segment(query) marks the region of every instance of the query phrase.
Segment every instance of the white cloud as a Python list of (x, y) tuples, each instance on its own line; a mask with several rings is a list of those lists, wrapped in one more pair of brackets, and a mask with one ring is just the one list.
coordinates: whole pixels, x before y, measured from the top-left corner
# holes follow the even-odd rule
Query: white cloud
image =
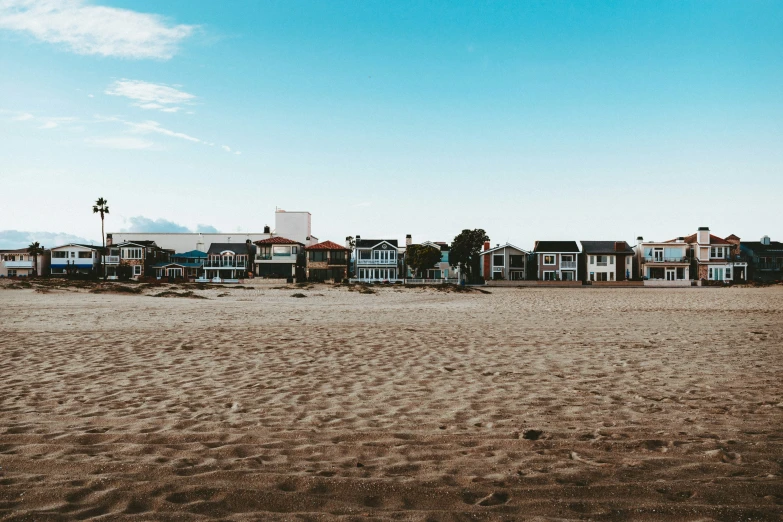
[(241, 155), (241, 152), (239, 151), (235, 151), (234, 154), (237, 155)]
[(127, 125), (130, 126), (133, 132), (145, 134), (148, 133), (157, 133), (171, 137), (177, 138), (197, 143), (207, 143), (202, 140), (183, 133), (174, 131), (161, 127), (159, 123), (151, 120), (139, 123), (135, 122), (123, 122)]
[(231, 152), (231, 148), (230, 147), (226, 145), (222, 145), (222, 149), (228, 152)]
[(160, 15), (141, 13), (126, 9), (92, 5), (84, 0), (0, 0), (0, 28), (29, 33), (40, 41), (65, 45), (72, 51), (78, 54), (110, 56), (138, 59), (168, 59), (173, 56), (179, 43), (193, 32), (195, 25), (169, 25)]
[(368, 202), (359, 202), (361, 203), (354, 204), (353, 207), (370, 207), (372, 203)]
[(130, 136), (110, 136), (106, 137), (97, 137), (89, 138), (85, 140), (88, 144), (97, 147), (124, 150), (154, 150), (156, 147), (153, 142), (136, 137)]
[(50, 129), (54, 128), (58, 126), (58, 123), (54, 121), (48, 121), (38, 128), (43, 129)]
[(196, 96), (164, 84), (158, 84), (137, 80), (122, 79), (114, 82), (104, 92), (109, 95), (126, 97), (134, 101), (135, 106), (145, 109), (160, 110), (164, 112), (176, 112), (182, 109), (180, 105), (192, 103)]
[(26, 121), (34, 118), (33, 114), (27, 113), (21, 113), (11, 119), (14, 121)]

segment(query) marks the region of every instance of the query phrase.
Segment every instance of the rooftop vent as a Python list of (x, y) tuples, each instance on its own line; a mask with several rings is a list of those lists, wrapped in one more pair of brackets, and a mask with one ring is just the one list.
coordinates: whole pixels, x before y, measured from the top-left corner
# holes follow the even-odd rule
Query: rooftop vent
[(761, 238), (761, 244), (767, 246), (771, 245), (770, 244), (770, 237), (766, 235)]

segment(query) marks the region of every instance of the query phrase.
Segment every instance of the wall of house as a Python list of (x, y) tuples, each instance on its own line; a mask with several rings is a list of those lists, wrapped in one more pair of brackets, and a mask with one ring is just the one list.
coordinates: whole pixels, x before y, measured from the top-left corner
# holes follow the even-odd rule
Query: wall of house
[[(526, 279), (527, 261), (527, 254), (514, 248), (508, 247), (503, 248), (484, 255), (484, 264), (486, 272), (483, 276), (487, 279), (492, 279), (498, 267), (494, 263), (494, 256), (503, 256), (503, 264), (500, 273), (505, 280), (510, 280), (512, 275), (511, 272), (519, 272), (522, 279)], [(511, 256), (521, 256), (522, 260), (522, 266), (511, 268)]]
[[(98, 253), (96, 250), (79, 246), (65, 246), (67, 247), (56, 248), (51, 250), (51, 257), (50, 272), (54, 275), (64, 275), (63, 269), (69, 265), (75, 265), (81, 271), (88, 271), (97, 268), (98, 262)], [(67, 252), (67, 258), (55, 258), (56, 252)], [(80, 258), (79, 255), (80, 252), (90, 253), (91, 258)]]

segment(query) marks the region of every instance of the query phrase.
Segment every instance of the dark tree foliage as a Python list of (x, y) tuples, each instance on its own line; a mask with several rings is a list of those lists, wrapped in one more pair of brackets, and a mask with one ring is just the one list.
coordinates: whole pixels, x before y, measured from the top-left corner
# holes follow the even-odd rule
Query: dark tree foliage
[(464, 229), (461, 233), (454, 238), (449, 254), (449, 261), (452, 267), (459, 268), (460, 272), (469, 283), (479, 282), (480, 276), (480, 253), (485, 241), (489, 241), (489, 237), (483, 229), (473, 229), (475, 230)]
[(413, 270), (414, 274), (419, 275), (428, 269), (434, 268), (436, 264), (440, 262), (441, 258), (441, 253), (440, 249), (429, 245), (411, 245), (406, 248), (405, 258), (407, 264)]

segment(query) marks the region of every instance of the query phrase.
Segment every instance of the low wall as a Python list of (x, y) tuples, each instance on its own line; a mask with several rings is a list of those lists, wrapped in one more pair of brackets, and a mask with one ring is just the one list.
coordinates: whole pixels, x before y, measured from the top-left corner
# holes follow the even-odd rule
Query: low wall
[(495, 287), (582, 287), (582, 281), (548, 281), (526, 280), (517, 281), (501, 280), (491, 280), (486, 282), (486, 286)]
[(692, 287), (692, 280), (673, 280), (675, 281), (667, 280), (645, 280), (643, 282), (645, 287)]
[(622, 287), (644, 287), (644, 281), (593, 281), (590, 286), (597, 287), (611, 287), (615, 288)]

